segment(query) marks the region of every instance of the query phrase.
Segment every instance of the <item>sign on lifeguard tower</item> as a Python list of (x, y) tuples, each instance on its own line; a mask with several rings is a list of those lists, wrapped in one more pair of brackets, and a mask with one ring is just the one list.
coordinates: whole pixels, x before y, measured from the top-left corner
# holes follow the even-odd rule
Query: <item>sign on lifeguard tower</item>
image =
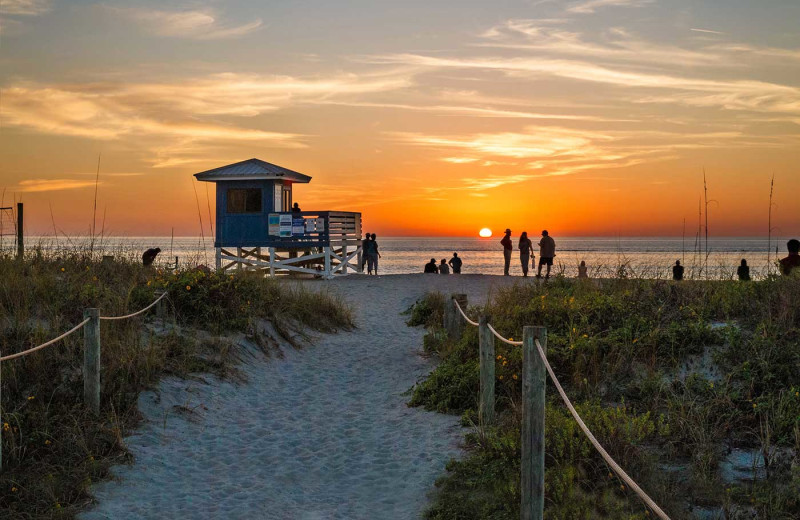
[(350, 272), (361, 272), (361, 214), (356, 212), (322, 211), (292, 211), (293, 184), (310, 183), (312, 177), (254, 158), (194, 174), (199, 181), (214, 182), (216, 186), (216, 268), (221, 271), (232, 269), (263, 270), (273, 276), (300, 273), (328, 278)]

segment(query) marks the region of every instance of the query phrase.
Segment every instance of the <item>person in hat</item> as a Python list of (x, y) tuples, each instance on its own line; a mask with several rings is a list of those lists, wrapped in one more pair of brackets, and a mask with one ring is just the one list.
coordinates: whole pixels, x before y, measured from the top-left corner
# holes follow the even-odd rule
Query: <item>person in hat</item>
[(541, 278), (541, 273), (543, 264), (547, 266), (545, 278), (549, 278), (551, 269), (555, 255), (555, 251), (556, 245), (552, 237), (550, 237), (547, 230), (543, 230), (541, 234), (542, 238), (538, 244), (540, 248), (540, 256), (537, 274), (537, 278)]
[(504, 250), (504, 276), (509, 276), (509, 272), (512, 253), (513, 249), (513, 245), (511, 239), (511, 232), (510, 228), (505, 229), (505, 234), (503, 238), (500, 242), (503, 246)]
[(438, 274), (438, 266), (437, 266), (435, 258), (431, 258), (430, 262), (424, 265), (424, 273), (427, 274)]

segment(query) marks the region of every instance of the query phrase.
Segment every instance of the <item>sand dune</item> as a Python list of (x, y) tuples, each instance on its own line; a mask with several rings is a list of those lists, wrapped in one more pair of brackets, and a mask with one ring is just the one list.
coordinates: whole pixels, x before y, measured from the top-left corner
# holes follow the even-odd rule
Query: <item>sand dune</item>
[(247, 359), (241, 367), (249, 380), (244, 385), (209, 379), (209, 383), (171, 379), (162, 381), (156, 391), (143, 393), (138, 404), (146, 419), (139, 431), (126, 440), (136, 463), (114, 468), (117, 480), (96, 485), (92, 490), (98, 503), (80, 516), (81, 520), (178, 518), (273, 519), (418, 519), (435, 482), (449, 459), (458, 455), (463, 432), (457, 418), (406, 407), (408, 388), (432, 369), (433, 361), (420, 356), (423, 330), (406, 327), (401, 313), (428, 290), (468, 293), (471, 303), (483, 302), (492, 286), (509, 284), (521, 279), (474, 275), (399, 275), (378, 277), (352, 276), (329, 282), (305, 282), (309, 287), (334, 290), (355, 307), (358, 330), (321, 336), (312, 345), (300, 350), (286, 348), (284, 358), (264, 359), (258, 355)]

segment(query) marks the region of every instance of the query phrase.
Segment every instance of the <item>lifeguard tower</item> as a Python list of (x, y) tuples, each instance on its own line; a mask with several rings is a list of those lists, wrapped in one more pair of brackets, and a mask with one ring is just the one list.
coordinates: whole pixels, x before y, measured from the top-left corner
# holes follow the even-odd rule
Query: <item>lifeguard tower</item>
[(216, 269), (223, 272), (231, 269), (264, 271), (273, 276), (303, 273), (328, 278), (353, 272), (362, 272), (361, 225), (361, 214), (356, 212), (324, 211), (292, 211), (292, 185), (309, 183), (312, 177), (254, 158), (194, 174), (197, 180), (216, 183)]

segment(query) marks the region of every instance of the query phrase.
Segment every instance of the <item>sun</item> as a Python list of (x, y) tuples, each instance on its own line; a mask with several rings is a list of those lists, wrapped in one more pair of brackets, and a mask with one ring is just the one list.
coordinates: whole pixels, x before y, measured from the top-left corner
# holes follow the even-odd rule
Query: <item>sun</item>
[(482, 228), (479, 232), (479, 236), (485, 238), (491, 237), (492, 235), (492, 231), (488, 228)]

